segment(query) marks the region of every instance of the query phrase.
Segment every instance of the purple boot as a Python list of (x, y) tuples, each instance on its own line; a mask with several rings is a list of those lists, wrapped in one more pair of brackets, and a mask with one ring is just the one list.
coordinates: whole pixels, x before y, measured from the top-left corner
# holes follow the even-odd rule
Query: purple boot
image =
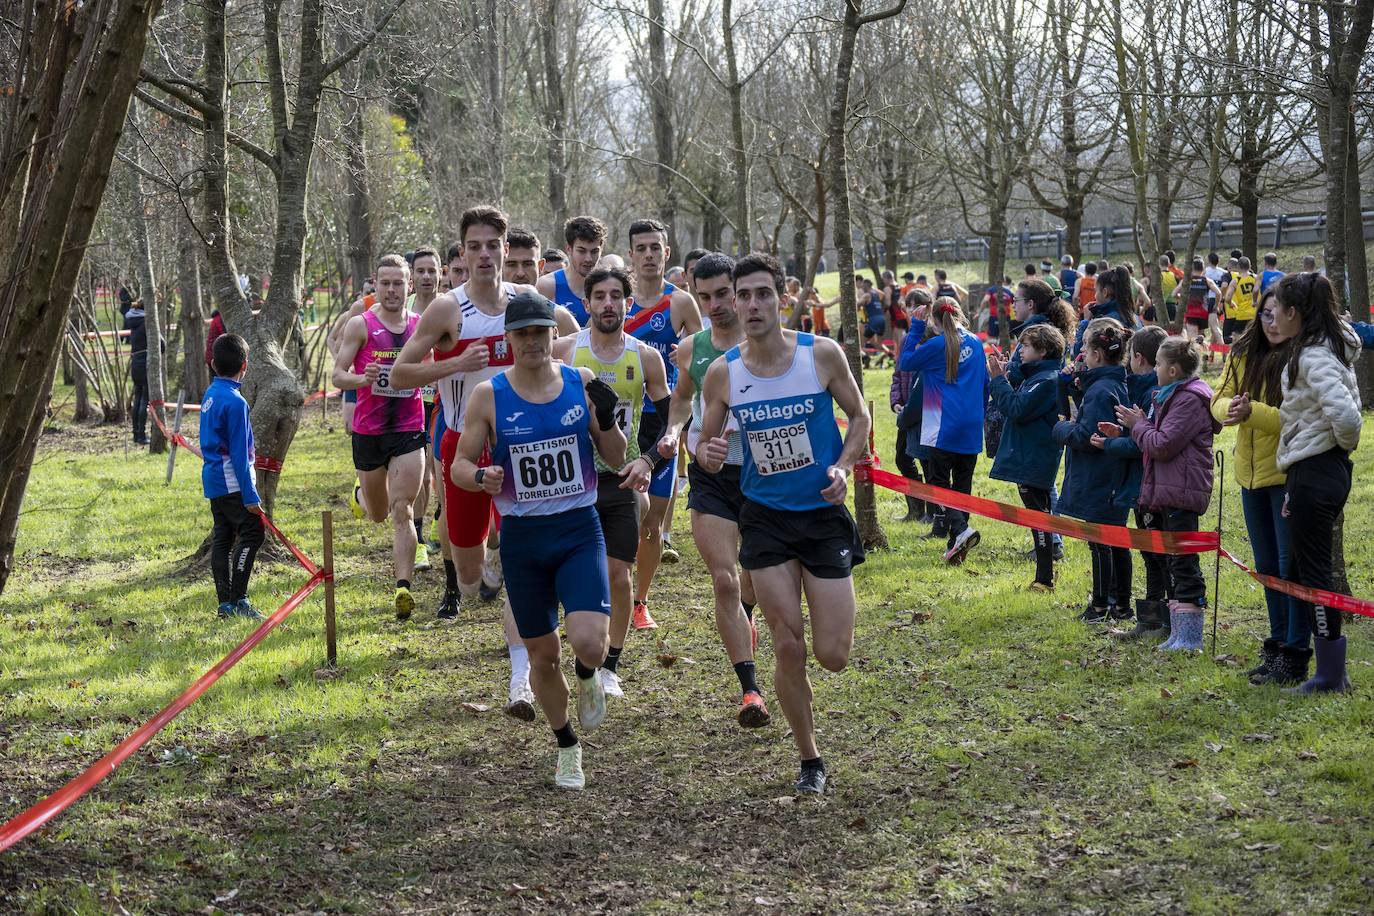
[(1297, 695), (1330, 692), (1344, 693), (1351, 689), (1351, 684), (1346, 675), (1346, 636), (1335, 639), (1326, 639), (1318, 637), (1314, 639), (1316, 666), (1314, 676), (1298, 686), (1284, 689), (1284, 694)]

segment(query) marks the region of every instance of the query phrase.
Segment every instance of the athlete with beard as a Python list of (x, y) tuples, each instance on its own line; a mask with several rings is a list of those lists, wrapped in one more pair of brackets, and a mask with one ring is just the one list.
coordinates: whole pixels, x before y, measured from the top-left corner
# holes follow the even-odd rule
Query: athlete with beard
[[(696, 459), (688, 466), (688, 500), (693, 538), (712, 578), (717, 631), (740, 683), (742, 698), (737, 721), (749, 728), (766, 726), (771, 718), (756, 682), (754, 655), (758, 636), (753, 617), (755, 602), (753, 584), (749, 574), (738, 572), (739, 518), (746, 498), (740, 488), (742, 445), (737, 426), (732, 420), (725, 425), (729, 444), (723, 466), (715, 473), (708, 473)], [(701, 441), (701, 390), (708, 369), (719, 357), (744, 341), (743, 329), (735, 310), (733, 279), (734, 260), (721, 253), (707, 253), (696, 259), (692, 273), (695, 296), (710, 320), (710, 326), (683, 341), (675, 353), (679, 371), (667, 423), (657, 451), (666, 458), (675, 457), (684, 421), (691, 417), (686, 439), (689, 453), (696, 453)]]
[[(775, 688), (801, 758), (797, 793), (824, 793), (827, 773), (816, 745), (811, 687), (806, 672), (807, 651), (801, 605), (803, 592), (809, 609), (813, 652), (823, 668), (838, 672), (846, 666), (853, 642), (855, 608), (851, 568), (863, 560), (863, 547), (845, 501), (852, 467), (865, 453), (871, 420), (841, 347), (833, 341), (781, 328), (779, 304), (784, 293), (784, 275), (776, 258), (752, 253), (734, 267), (735, 308), (747, 338), (708, 368), (703, 385), (703, 439), (695, 455), (705, 471), (719, 473), (731, 453), (726, 421), (733, 415), (743, 441), (740, 483), (745, 499), (739, 518), (741, 565), (752, 574), (755, 590), (771, 632), (775, 656)], [(848, 429), (842, 444), (833, 412), (834, 401), (848, 414)]]
[[(607, 656), (598, 676), (608, 697), (624, 696), (618, 670), (630, 622), (632, 607), (632, 566), (637, 555), (642, 497), (657, 466), (666, 460), (654, 451), (641, 452), (640, 442), (657, 443), (668, 408), (669, 396), (664, 365), (657, 351), (622, 331), (631, 284), (629, 275), (621, 269), (595, 268), (586, 279), (587, 308), (592, 322), (574, 338), (560, 337), (553, 346), (554, 359), (590, 371), (617, 393), (616, 420), (627, 441), (624, 463), (615, 467), (597, 458), (598, 484), (597, 510), (605, 541), (612, 610)], [(654, 403), (657, 411), (643, 412), (645, 402)]]
[(352, 436), (354, 464), (361, 482), (354, 490), (351, 503), (355, 516), (381, 522), (390, 517), (394, 528), (393, 557), (396, 580), (395, 609), (397, 620), (409, 620), (415, 604), (410, 589), (417, 551), (413, 509), (424, 474), (424, 410), (419, 390), (394, 383), (392, 373), (397, 356), (416, 328), (418, 317), (406, 309), (409, 267), (400, 255), (385, 255), (376, 269), (378, 303), (349, 321), (342, 333), (331, 380), (337, 389), (359, 391)]
[(568, 220), (564, 225), (565, 247), (568, 264), (562, 269), (539, 277), (535, 285), (539, 292), (568, 310), (579, 325), (585, 327), (589, 320), (585, 305), (585, 280), (600, 260), (607, 235), (606, 225), (594, 217), (580, 216)]
[[(668, 226), (654, 219), (640, 219), (629, 226), (629, 260), (632, 270), (634, 298), (626, 313), (624, 331), (658, 350), (666, 365), (669, 387), (676, 384), (678, 370), (672, 356), (682, 338), (702, 330), (700, 311), (689, 292), (664, 282), (664, 274), (671, 252), (668, 242)], [(658, 627), (647, 607), (648, 593), (664, 551), (662, 530), (676, 492), (676, 457), (664, 463), (655, 473), (649, 487), (649, 508), (641, 522), (640, 541), (636, 565), (636, 585), (633, 618), (635, 629), (652, 629)], [(646, 412), (654, 408), (647, 402), (643, 407)]]
[[(501, 282), (508, 224), (505, 214), (491, 206), (477, 206), (464, 212), (460, 221), (460, 249), (467, 268), (468, 280), (429, 306), (396, 361), (392, 374), (398, 385), (438, 384), (446, 428), (440, 444), (448, 535), (454, 552), (459, 596), (440, 604), (439, 619), (454, 619), (458, 614), (460, 600), (477, 598), (481, 590), (485, 543), (491, 527), (493, 511), (490, 495), (458, 487), (450, 473), (463, 430), (467, 400), (474, 388), (514, 362), (504, 331), (505, 313), (510, 297), (532, 288)], [(535, 715), (529, 679), (529, 659), (506, 601), (503, 619), (512, 668), (506, 713), (529, 722)]]

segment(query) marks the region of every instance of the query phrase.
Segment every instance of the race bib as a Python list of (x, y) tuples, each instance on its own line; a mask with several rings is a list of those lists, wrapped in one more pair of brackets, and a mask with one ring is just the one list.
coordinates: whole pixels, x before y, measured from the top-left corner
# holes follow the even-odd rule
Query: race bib
[(760, 430), (748, 430), (747, 440), (753, 461), (758, 472), (764, 476), (803, 468), (814, 464), (814, 457), (805, 421), (796, 424)]
[(579, 472), (582, 462), (578, 434), (571, 434), (564, 437), (511, 445), (509, 451), (511, 464), (514, 471), (516, 500), (520, 502), (532, 502), (580, 495), (585, 492), (585, 481)]
[(417, 389), (393, 389), (390, 384), (391, 365), (380, 365), (377, 380), (371, 385), (371, 393), (378, 396), (398, 398), (409, 398), (415, 395)]
[(436, 386), (432, 384), (421, 387), (420, 391), (422, 398), (427, 401), (433, 400), (436, 393)]
[(628, 437), (629, 433), (630, 425), (633, 414), (633, 403), (626, 399), (621, 399), (617, 401), (614, 411), (614, 415), (615, 421), (622, 433)]

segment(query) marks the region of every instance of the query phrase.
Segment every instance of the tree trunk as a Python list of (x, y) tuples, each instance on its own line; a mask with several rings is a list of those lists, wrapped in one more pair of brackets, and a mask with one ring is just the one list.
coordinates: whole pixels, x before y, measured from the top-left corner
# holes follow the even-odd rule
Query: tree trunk
[[(370, 219), (370, 198), (366, 154), (365, 129), (365, 104), (360, 91), (345, 101), (347, 111), (342, 131), (345, 150), (345, 161), (347, 204), (347, 243), (353, 295), (361, 295), (363, 282), (371, 275), (373, 260), (373, 242)], [(361, 62), (353, 66), (360, 72)]]
[(1348, 144), (1346, 177), (1347, 189), (1345, 196), (1346, 215), (1345, 220), (1346, 250), (1348, 279), (1347, 304), (1355, 320), (1370, 321), (1371, 309), (1362, 209), (1362, 181), (1359, 158), (1359, 144), (1355, 130), (1354, 116), (1351, 112), (1349, 120), (1349, 135), (1353, 141)]
[(486, 0), (485, 21), (482, 26), (486, 46), (482, 68), (486, 75), (486, 103), (489, 107), (489, 129), (490, 133), (489, 154), (486, 158), (490, 172), (493, 203), (503, 207), (506, 182), (505, 72), (506, 48), (506, 15), (498, 0)]
[(200, 263), (196, 248), (197, 244), (188, 220), (184, 216), (178, 220), (179, 273), (178, 286), (182, 305), (178, 321), (182, 328), (183, 362), (180, 387), (185, 390), (188, 401), (200, 402), (209, 383), (209, 373), (205, 358), (206, 332), (201, 294), (201, 278)]
[(828, 215), (828, 197), (826, 185), (825, 170), (823, 166), (824, 145), (818, 155), (814, 170), (815, 218), (815, 245), (807, 269), (804, 285), (808, 287), (814, 287), (820, 263), (825, 247), (825, 234)]
[[(989, 223), (987, 275), (990, 286), (999, 286), (1006, 273), (1006, 247), (1008, 232), (1005, 204), (990, 209)], [(999, 345), (1004, 352), (1010, 352), (1011, 339), (1010, 332), (1010, 320), (998, 313)], [(977, 304), (970, 302), (968, 308), (971, 321), (977, 310)], [(1000, 309), (1000, 299), (995, 299), (992, 307)]]
[(141, 298), (145, 314), (145, 329), (147, 337), (146, 374), (149, 401), (148, 414), (149, 452), (159, 454), (166, 452), (167, 442), (157, 418), (165, 417), (161, 405), (165, 397), (163, 339), (161, 328), (161, 311), (153, 266), (149, 224), (154, 206), (154, 202), (143, 194), (142, 173), (147, 132), (140, 128), (139, 106), (135, 103), (130, 106), (130, 117), (139, 135), (134, 138), (134, 167), (129, 169), (131, 206), (135, 239), (136, 270), (142, 293)]
[(549, 199), (553, 226), (558, 233), (568, 218), (567, 183), (566, 109), (558, 47), (558, 30), (560, 26), (560, 0), (546, 0), (545, 15), (539, 26), (544, 75), (544, 113), (548, 138), (546, 146), (548, 165)]
[(792, 246), (795, 275), (800, 279), (803, 286), (808, 285), (808, 233), (809, 229), (807, 216), (799, 212), (794, 216)]
[(658, 208), (662, 221), (669, 226), (669, 247), (676, 250), (678, 244), (675, 229), (677, 202), (674, 170), (676, 166), (676, 141), (673, 119), (674, 96), (667, 68), (669, 57), (666, 44), (667, 34), (664, 22), (665, 12), (665, 0), (648, 0), (648, 30), (650, 81), (649, 92), (650, 108), (657, 160), (656, 171), (659, 197)]
[[(846, 0), (835, 71), (832, 99), (828, 116), (828, 132), (830, 151), (830, 186), (834, 194), (835, 221), (833, 239), (837, 254), (841, 304), (841, 323), (845, 350), (851, 370), (862, 394), (864, 385), (854, 279), (854, 261), (850, 206), (846, 124), (849, 113), (849, 94), (857, 35), (860, 27), (871, 18), (860, 15), (862, 0)], [(855, 480), (854, 485), (855, 518), (862, 541), (869, 548), (886, 547), (888, 542), (877, 515), (873, 483)], [(905, 0), (900, 0), (898, 6), (886, 15), (893, 15), (905, 6)]]
[(731, 135), (731, 145), (730, 156), (733, 170), (734, 190), (735, 249), (740, 256), (747, 254), (752, 249), (751, 234), (752, 221), (749, 194), (749, 176), (742, 104), (743, 87), (740, 83), (735, 45), (733, 13), (733, 0), (722, 0), (721, 11), (728, 84), (726, 88), (729, 100)]

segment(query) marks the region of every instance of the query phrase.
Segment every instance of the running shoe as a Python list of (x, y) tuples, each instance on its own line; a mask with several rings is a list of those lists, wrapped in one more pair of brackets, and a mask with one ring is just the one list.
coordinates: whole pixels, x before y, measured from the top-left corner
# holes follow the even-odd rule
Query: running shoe
[(425, 571), (431, 569), (431, 564), (428, 549), (425, 544), (417, 543), (415, 553), (414, 571)]
[(579, 722), (584, 731), (590, 732), (600, 725), (607, 713), (606, 695), (598, 676), (594, 673), (592, 677), (585, 679), (578, 678), (577, 709)]
[(410, 618), (415, 605), (415, 601), (408, 588), (404, 587), (397, 587), (394, 600), (395, 608), (395, 613), (397, 621), (405, 621)]
[(235, 603), (234, 610), (234, 616), (254, 620), (261, 620), (265, 619), (264, 615), (251, 605), (247, 598), (241, 598)]
[(503, 573), (499, 550), (488, 548), (486, 552), (486, 558), (482, 570), (479, 588), (479, 598), (483, 601), (492, 601), (498, 596), (503, 582)]
[(633, 605), (632, 620), (633, 625), (636, 630), (650, 630), (659, 628), (657, 624), (649, 613), (646, 602), (636, 600)]
[(218, 604), (217, 617), (220, 619), (225, 619), (236, 616), (235, 611), (235, 602), (222, 602)]
[(738, 723), (745, 728), (757, 728), (767, 726), (772, 720), (762, 696), (757, 691), (750, 691), (744, 694), (738, 716)]
[(944, 561), (949, 565), (960, 565), (966, 557), (969, 550), (978, 545), (980, 541), (980, 534), (976, 529), (967, 528), (956, 537), (954, 543), (944, 554)]
[(1105, 624), (1108, 619), (1108, 612), (1107, 608), (1097, 607), (1089, 603), (1077, 617), (1076, 619), (1086, 624), (1094, 625)]
[(607, 697), (623, 698), (624, 694), (621, 680), (616, 672), (603, 668), (598, 669), (597, 676), (601, 682), (601, 686), (603, 691)]
[(436, 618), (445, 621), (456, 619), (459, 613), (460, 607), (460, 603), (458, 593), (446, 590), (436, 610)]
[(520, 721), (531, 722), (536, 718), (535, 698), (528, 681), (524, 681), (519, 684), (510, 686), (508, 702), (504, 710), (505, 714)]
[(582, 790), (585, 786), (585, 777), (582, 767), (582, 758), (581, 747), (580, 743), (566, 748), (559, 748), (555, 776), (555, 782), (558, 787), (573, 790)]
[(827, 777), (825, 770), (818, 767), (802, 768), (795, 786), (795, 794), (808, 794), (823, 795), (826, 789)]
[(1028, 591), (1045, 594), (1054, 593), (1054, 586), (1042, 582), (1038, 581), (1032, 581), (1028, 587)]
[(349, 507), (355, 519), (360, 520), (364, 518), (365, 513), (360, 501), (360, 485), (355, 485), (349, 497)]
[(661, 561), (670, 564), (675, 564), (679, 562), (681, 558), (680, 553), (671, 545), (671, 539), (667, 537), (663, 537), (662, 542)]

